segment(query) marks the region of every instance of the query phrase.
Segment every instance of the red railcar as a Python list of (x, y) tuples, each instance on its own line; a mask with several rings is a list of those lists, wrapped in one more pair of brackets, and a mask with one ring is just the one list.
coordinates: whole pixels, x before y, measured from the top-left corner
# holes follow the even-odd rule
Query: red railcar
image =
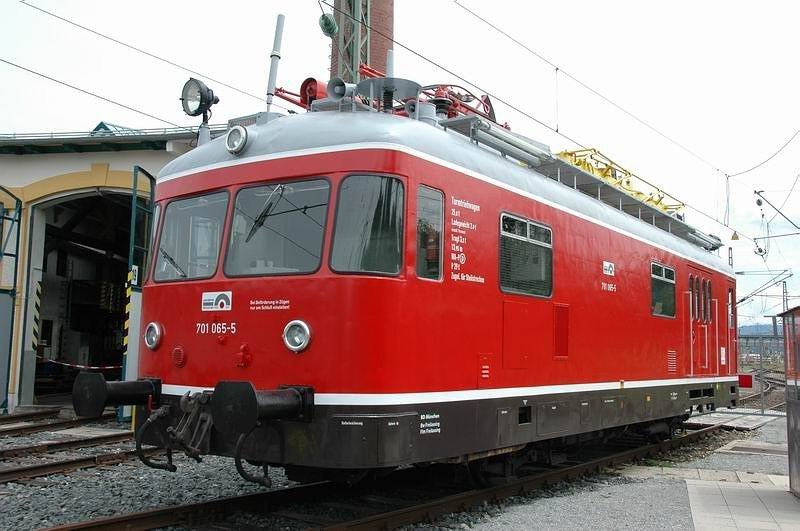
[(715, 239), (552, 156), (539, 144), (512, 134), (476, 114), (448, 120), (446, 102), (437, 101), (438, 120), (429, 112), (376, 112), (376, 107), (345, 100), (319, 100), (306, 115), (264, 116), (259, 122), (195, 149), (166, 166), (157, 184), (158, 223), (144, 295), (140, 382), (109, 383), (85, 374), (76, 382), (76, 402), (96, 408), (107, 402), (148, 403), (137, 409), (140, 440), (197, 455), (208, 453), (285, 467), (292, 477), (309, 478), (320, 472), (349, 474), (420, 462), (508, 459), (545, 442), (632, 426), (650, 433), (666, 433), (691, 410), (733, 405), (736, 400), (735, 283), (731, 268), (712, 251)]

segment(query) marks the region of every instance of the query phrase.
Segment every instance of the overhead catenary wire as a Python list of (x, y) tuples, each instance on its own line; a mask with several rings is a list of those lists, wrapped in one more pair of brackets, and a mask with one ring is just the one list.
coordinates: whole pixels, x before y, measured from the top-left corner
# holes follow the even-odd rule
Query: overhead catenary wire
[[(54, 18), (97, 36), (174, 67), (178, 68), (216, 84), (233, 90), (241, 94), (258, 100), (264, 102), (266, 98), (246, 91), (180, 64), (133, 45), (127, 43), (116, 38), (93, 29), (54, 13), (44, 9), (25, 0), (20, 0), (21, 4)], [(289, 112), (288, 108), (279, 104), (274, 103), (272, 105)]]
[(720, 173), (725, 174), (726, 173), (715, 164), (680, 142), (668, 135), (627, 109), (622, 106), (610, 98), (568, 72), (499, 27), (469, 8), (460, 3), (459, 0), (453, 0), (455, 4), (475, 18), (487, 25), (502, 35), (527, 51), (554, 69), (557, 74), (563, 75), (593, 94), (652, 131), (674, 145), (710, 167), (714, 170)]
[[(570, 73), (493, 23), (459, 2), (459, 0), (453, 0), (456, 5), (469, 14), (502, 35), (546, 64), (554, 69), (556, 78), (556, 88), (558, 76), (563, 75), (596, 96), (690, 155), (723, 175), (726, 180), (726, 197), (729, 198), (730, 191), (729, 184), (730, 178), (746, 174), (762, 166), (771, 160), (781, 152), (800, 134), (800, 130), (796, 131), (776, 152), (761, 162), (746, 170), (731, 174), (727, 173), (718, 166), (677, 140), (668, 135), (594, 88)], [(726, 205), (723, 226), (729, 227), (729, 217), (730, 213), (729, 200), (726, 200)], [(718, 219), (707, 216), (715, 221), (719, 223)], [(698, 210), (702, 214), (706, 214)]]
[(193, 132), (192, 128), (180, 125), (138, 109), (76, 86), (39, 72), (0, 57), (0, 61), (6, 64), (29, 73), (72, 89), (82, 93), (126, 109), (144, 116), (151, 118), (178, 128)]
[(398, 41), (367, 23), (362, 20), (358, 20), (350, 14), (338, 8), (327, 0), (319, 0), (324, 4), (335, 11), (344, 15), (400, 47), (415, 56), (425, 61), (450, 75), (482, 92), (494, 100), (499, 102), (540, 125), (557, 134), (575, 145), (585, 149), (587, 147), (575, 139), (557, 130), (553, 127), (509, 102), (479, 86), (473, 82), (460, 75), (431, 59), (421, 53)]
[[(328, 0), (318, 0), (335, 11), (344, 15), (381, 36), (419, 58), (480, 91), (495, 100), (553, 132), (572, 143), (586, 150), (584, 144), (526, 112), (495, 94), (490, 92), (471, 81), (393, 38), (363, 21), (359, 21), (350, 14), (336, 7)], [(720, 221), (702, 210), (691, 205), (685, 201), (673, 196), (687, 207), (704, 217), (731, 230), (735, 231), (743, 238), (752, 241), (751, 237), (729, 225)]]
[(762, 166), (774, 158), (786, 148), (800, 133), (800, 129), (798, 129), (779, 149), (767, 158), (759, 163), (746, 170), (735, 173), (729, 175), (730, 178), (737, 177), (746, 174), (755, 170)]

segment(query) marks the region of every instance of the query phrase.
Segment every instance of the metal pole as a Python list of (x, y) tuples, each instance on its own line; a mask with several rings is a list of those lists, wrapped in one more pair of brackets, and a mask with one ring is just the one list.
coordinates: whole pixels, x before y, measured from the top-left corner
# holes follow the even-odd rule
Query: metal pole
[[(8, 352), (8, 360), (6, 366), (6, 382), (1, 391), (2, 401), (0, 401), (0, 409), (8, 411), (8, 390), (10, 383), (10, 374), (16, 313), (17, 285), (19, 266), (19, 262), (22, 204), (22, 200), (4, 187), (0, 185), (0, 190), (13, 198), (15, 203), (14, 212), (14, 220), (10, 223), (10, 228), (16, 224), (16, 244), (14, 252), (14, 265), (12, 282), (12, 286), (9, 294), (11, 298), (11, 307)], [(0, 252), (0, 263), (4, 259), (6, 251), (7, 244), (10, 239), (10, 229), (8, 237)], [(4, 223), (6, 219), (1, 219), (0, 223)]]
[(285, 18), (284, 14), (278, 14), (273, 46), (273, 50), (270, 56), (271, 60), (267, 92), (267, 100), (266, 98), (267, 108), (266, 110), (269, 114), (275, 90), (278, 65), (280, 58), (280, 51), (283, 29)]
[(759, 370), (761, 381), (760, 385), (761, 403), (761, 414), (763, 415), (765, 412), (765, 387), (766, 381), (764, 377), (763, 359), (764, 357), (764, 339), (762, 336), (761, 341), (761, 346), (759, 356)]
[(362, 33), (362, 0), (352, 0), (353, 32), (351, 40), (352, 46), (352, 52), (350, 56), (351, 63), (349, 66), (353, 73), (353, 83), (358, 83), (360, 80), (359, 68), (361, 59)]
[(788, 296), (787, 283), (785, 280), (782, 282), (783, 298), (783, 312), (789, 311), (788, 310)]

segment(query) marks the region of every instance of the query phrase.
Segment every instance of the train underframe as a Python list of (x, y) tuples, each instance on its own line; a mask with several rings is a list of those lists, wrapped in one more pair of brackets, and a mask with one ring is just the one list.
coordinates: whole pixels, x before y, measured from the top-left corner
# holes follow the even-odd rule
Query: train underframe
[[(242, 412), (236, 395), (216, 393), (210, 391), (183, 396), (159, 395), (146, 406), (136, 407), (137, 443), (183, 452), (199, 460), (208, 454), (232, 457), (238, 471), (247, 480), (268, 484), (268, 466), (282, 466), (290, 479), (302, 482), (329, 479), (350, 482), (403, 465), (433, 463), (465, 464), (485, 477), (509, 475), (518, 465), (531, 460), (548, 462), (559, 448), (585, 441), (607, 437), (625, 430), (658, 439), (667, 437), (693, 411), (711, 411), (718, 408), (735, 406), (739, 394), (736, 380), (726, 381), (595, 391), (401, 405), (313, 405), (313, 389), (301, 387), (288, 388), (300, 395), (303, 411), (291, 418), (279, 418), (280, 403), (271, 417), (237, 425), (229, 420)], [(226, 401), (236, 401), (231, 416), (212, 410)], [(169, 462), (144, 460), (149, 465), (174, 471), (170, 456)], [(246, 413), (248, 417), (256, 416), (254, 405)], [(235, 385), (253, 387), (239, 381)], [(284, 404), (286, 412), (293, 406)]]

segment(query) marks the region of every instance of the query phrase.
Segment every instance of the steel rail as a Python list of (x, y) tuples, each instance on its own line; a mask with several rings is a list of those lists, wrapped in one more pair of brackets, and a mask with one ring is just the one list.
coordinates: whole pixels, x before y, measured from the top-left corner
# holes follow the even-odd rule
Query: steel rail
[(194, 522), (204, 521), (211, 517), (230, 514), (231, 510), (242, 510), (250, 508), (262, 510), (270, 505), (288, 504), (296, 502), (302, 497), (313, 499), (330, 494), (339, 487), (329, 482), (319, 482), (288, 487), (282, 489), (237, 496), (219, 498), (207, 501), (178, 506), (168, 507), (116, 516), (100, 518), (48, 528), (48, 531), (97, 530), (115, 531), (120, 529), (133, 530), (146, 530), (178, 524), (190, 524)]
[(73, 448), (79, 448), (129, 440), (133, 438), (133, 432), (124, 431), (119, 433), (80, 438), (71, 439), (60, 441), (52, 441), (26, 446), (22, 446), (0, 449), (0, 460), (26, 455), (37, 454)]
[(0, 425), (10, 424), (18, 422), (22, 422), (39, 419), (58, 416), (61, 408), (51, 408), (46, 410), (40, 410), (13, 414), (0, 416)]
[(5, 429), (0, 430), (0, 437), (9, 436), (15, 436), (56, 429), (58, 430), (104, 420), (111, 420), (116, 418), (116, 414), (112, 413), (108, 413), (96, 418), (81, 418), (61, 420), (53, 422), (33, 424)]
[(517, 480), (504, 485), (456, 494), (429, 502), (333, 525), (322, 529), (393, 529), (401, 526), (429, 520), (448, 513), (464, 511), (484, 503), (495, 503), (513, 496), (523, 496), (536, 489), (562, 481), (602, 471), (606, 467), (624, 463), (633, 459), (646, 457), (677, 448), (685, 444), (705, 437), (721, 429), (724, 425), (718, 424), (676, 438), (606, 456), (570, 467), (546, 472)]
[[(104, 465), (120, 463), (136, 457), (136, 449), (124, 451), (111, 452), (53, 462), (49, 462), (12, 468), (0, 468), (0, 484), (15, 481), (20, 479), (37, 477)], [(151, 448), (144, 450), (145, 455), (150, 456), (166, 453), (162, 448)]]
[[(599, 471), (606, 467), (676, 448), (704, 437), (721, 429), (724, 425), (718, 424), (666, 441), (624, 451), (573, 466), (538, 474), (497, 487), (481, 490), (475, 490), (448, 496), (426, 503), (332, 525), (325, 529), (391, 529), (400, 525), (411, 524), (454, 511), (462, 511), (486, 501), (495, 502), (508, 497), (522, 494), (541, 486)], [(341, 491), (341, 487), (331, 482), (319, 482), (252, 494), (222, 498), (192, 504), (162, 508), (52, 527), (48, 531), (97, 530), (142, 530), (201, 522), (208, 522), (211, 518), (230, 515), (234, 511), (252, 508), (263, 511), (275, 506), (301, 503), (307, 500), (320, 500), (329, 495), (335, 495)]]

